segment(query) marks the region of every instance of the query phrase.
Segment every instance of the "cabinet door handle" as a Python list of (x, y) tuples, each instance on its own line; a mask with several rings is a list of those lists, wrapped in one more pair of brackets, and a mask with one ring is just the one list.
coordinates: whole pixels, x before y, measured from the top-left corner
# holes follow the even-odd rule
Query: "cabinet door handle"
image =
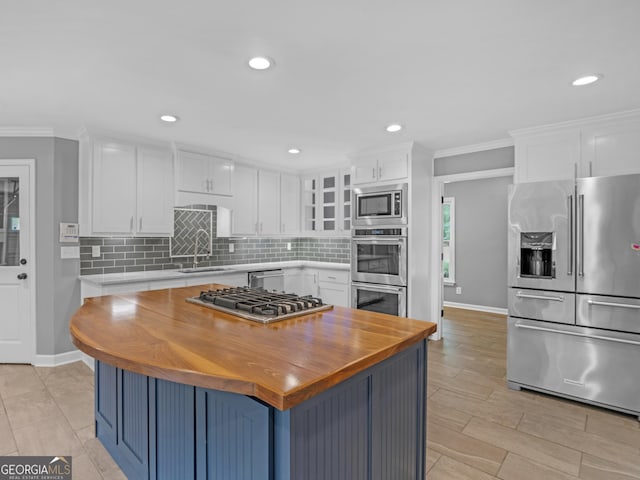
[(260, 232), (264, 231), (263, 230), (263, 224), (264, 223), (260, 222)]
[(382, 170), (383, 172), (382, 166), (379, 166), (378, 169), (378, 177), (379, 179), (382, 178)]
[(376, 169), (374, 166), (372, 169), (372, 177), (370, 178), (375, 179), (376, 177), (375, 172), (376, 174)]
[(142, 217), (140, 217), (139, 220), (139, 231), (142, 231)]
[(281, 225), (281, 232), (284, 233), (285, 231), (285, 225), (283, 222)]
[(132, 215), (130, 218), (130, 231), (133, 232), (134, 224), (134, 219)]

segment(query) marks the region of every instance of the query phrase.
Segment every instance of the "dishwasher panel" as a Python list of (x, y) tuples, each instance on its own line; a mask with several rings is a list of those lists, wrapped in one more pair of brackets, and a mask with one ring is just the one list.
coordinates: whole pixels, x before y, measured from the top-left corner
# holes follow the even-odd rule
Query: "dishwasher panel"
[(272, 270), (268, 270), (249, 272), (248, 275), (248, 284), (250, 288), (262, 288), (269, 291), (284, 292), (284, 278), (285, 274), (283, 269), (273, 269)]

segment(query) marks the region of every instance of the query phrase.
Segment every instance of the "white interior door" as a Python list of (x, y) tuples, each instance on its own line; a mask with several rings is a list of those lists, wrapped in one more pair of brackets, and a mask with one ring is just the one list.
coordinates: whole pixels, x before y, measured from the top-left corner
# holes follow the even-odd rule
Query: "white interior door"
[(32, 297), (34, 285), (33, 274), (33, 254), (30, 239), (31, 222), (30, 213), (30, 179), (30, 165), (10, 165), (5, 162), (0, 162), (0, 363), (31, 363), (34, 357), (35, 347), (35, 330), (32, 315)]

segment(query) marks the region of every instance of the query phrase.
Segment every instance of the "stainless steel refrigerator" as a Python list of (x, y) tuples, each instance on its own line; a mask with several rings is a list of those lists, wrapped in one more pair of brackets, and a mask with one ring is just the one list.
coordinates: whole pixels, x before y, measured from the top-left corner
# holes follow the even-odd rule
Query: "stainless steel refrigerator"
[(508, 278), (509, 282), (507, 370), (508, 385), (514, 389), (526, 388), (551, 393), (626, 412), (640, 417), (640, 174), (610, 177), (594, 177), (568, 181), (525, 183), (512, 185), (509, 194)]

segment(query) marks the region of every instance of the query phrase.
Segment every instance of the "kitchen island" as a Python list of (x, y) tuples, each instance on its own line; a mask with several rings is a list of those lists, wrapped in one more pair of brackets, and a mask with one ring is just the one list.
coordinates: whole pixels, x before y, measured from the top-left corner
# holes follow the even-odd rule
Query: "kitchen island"
[(436, 324), (340, 307), (266, 325), (249, 321), (184, 301), (205, 290), (223, 287), (215, 284), (88, 298), (72, 319), (70, 328), (75, 346), (96, 359), (96, 434), (129, 478), (183, 478), (293, 480), (336, 479), (423, 479), (425, 458), (426, 370), (427, 337), (435, 331)]

